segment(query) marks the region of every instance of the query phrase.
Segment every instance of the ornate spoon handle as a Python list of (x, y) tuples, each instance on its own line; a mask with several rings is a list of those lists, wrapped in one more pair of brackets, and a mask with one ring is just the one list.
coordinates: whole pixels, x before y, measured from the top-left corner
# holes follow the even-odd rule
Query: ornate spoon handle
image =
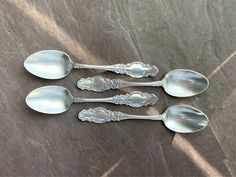
[(83, 90), (88, 90), (92, 91), (99, 92), (105, 91), (111, 89), (116, 89), (129, 86), (160, 86), (162, 85), (162, 81), (146, 82), (129, 82), (117, 79), (113, 79), (107, 78), (100, 76), (93, 76), (95, 77), (81, 78), (77, 83), (77, 87)]
[(153, 115), (149, 116), (143, 115), (133, 115), (125, 114), (121, 112), (108, 110), (104, 108), (100, 107), (95, 108), (86, 110), (83, 110), (78, 114), (78, 118), (83, 121), (85, 121), (97, 123), (103, 123), (113, 121), (119, 121), (127, 119), (134, 119), (151, 120), (161, 120), (163, 117), (163, 115)]
[(133, 63), (124, 64), (106, 65), (94, 65), (80, 64), (76, 63), (74, 66), (74, 68), (83, 68), (96, 69), (105, 70), (113, 72), (120, 74), (125, 74), (135, 78), (147, 77), (151, 76), (153, 77), (158, 73), (159, 69), (154, 65), (145, 64), (141, 62), (131, 62)]
[(127, 105), (133, 107), (139, 107), (156, 104), (156, 103), (158, 99), (156, 95), (154, 94), (150, 94), (137, 91), (136, 91), (123, 95), (117, 95), (112, 97), (104, 98), (75, 98), (75, 102), (79, 103), (82, 102), (104, 102), (123, 105)]

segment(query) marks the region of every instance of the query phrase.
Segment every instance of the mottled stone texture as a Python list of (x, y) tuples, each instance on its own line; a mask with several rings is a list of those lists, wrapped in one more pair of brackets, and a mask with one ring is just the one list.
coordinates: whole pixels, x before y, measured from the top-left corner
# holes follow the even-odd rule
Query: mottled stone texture
[[(235, 132), (236, 126), (235, 116), (236, 112), (236, 79), (235, 75), (236, 67), (236, 0), (187, 0), (181, 1), (145, 0), (0, 0), (0, 104), (0, 176), (236, 176)], [(129, 88), (98, 93), (81, 91), (76, 88), (76, 81), (83, 77), (93, 76), (99, 72), (87, 70), (74, 71), (64, 79), (56, 81), (50, 81), (37, 78), (31, 75), (24, 69), (23, 64), (26, 57), (32, 53), (44, 49), (56, 49), (66, 51), (75, 61), (91, 64), (111, 64), (138, 61), (157, 65), (161, 71), (156, 78), (138, 79), (142, 81), (150, 81), (162, 78), (169, 70), (177, 68), (186, 68), (196, 70), (208, 76), (210, 83), (209, 89), (201, 95), (192, 98), (180, 99), (167, 96), (161, 88)], [(66, 86), (74, 95), (86, 97), (104, 97), (136, 90), (157, 94), (159, 98), (158, 104), (152, 107), (136, 108), (105, 104), (85, 104), (73, 105), (67, 113), (51, 116), (40, 114), (29, 109), (24, 102), (25, 96), (32, 90), (40, 86), (53, 84)], [(77, 118), (77, 114), (81, 109), (102, 106), (112, 110), (121, 110), (126, 113), (141, 114), (156, 114), (163, 111), (166, 107), (177, 103), (185, 103), (199, 108), (209, 116), (210, 124), (206, 129), (198, 133), (190, 135), (179, 135), (167, 130), (161, 122), (147, 121), (127, 121), (98, 125), (80, 122)], [(99, 74), (107, 77), (133, 80), (127, 76), (121, 76), (107, 72)]]

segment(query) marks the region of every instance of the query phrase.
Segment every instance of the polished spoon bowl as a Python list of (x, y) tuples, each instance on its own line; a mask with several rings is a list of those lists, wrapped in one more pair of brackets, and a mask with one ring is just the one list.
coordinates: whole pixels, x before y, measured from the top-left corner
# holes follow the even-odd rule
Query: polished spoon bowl
[(126, 64), (104, 65), (92, 65), (76, 63), (72, 62), (71, 58), (65, 53), (61, 51), (55, 50), (43, 50), (34, 53), (27, 58), (24, 63), (24, 68), (32, 74), (41, 78), (48, 79), (59, 79), (63, 78), (69, 74), (71, 70), (75, 68), (80, 69), (80, 68), (95, 69), (105, 70), (121, 74), (125, 74), (135, 78), (138, 78), (152, 76), (152, 77), (156, 75), (159, 71), (157, 67), (153, 65), (145, 64), (141, 62), (134, 62)]
[(90, 90), (98, 92), (100, 92), (111, 89), (116, 89), (131, 86), (150, 86), (154, 87), (156, 86), (160, 86), (164, 88), (165, 92), (172, 96), (177, 97), (188, 97), (197, 95), (208, 89), (209, 83), (209, 82), (207, 78), (201, 74), (195, 71), (184, 69), (177, 69), (171, 71), (166, 74), (164, 78), (160, 81), (148, 82), (129, 82), (117, 79), (111, 79), (100, 76), (97, 76), (85, 78), (81, 78), (77, 83), (78, 88), (82, 89), (83, 90)]
[(68, 89), (65, 88), (60, 86), (45, 86), (34, 90), (28, 94), (25, 100), (28, 106), (34, 110), (42, 113), (49, 114), (57, 114), (62, 113), (68, 110), (72, 103), (91, 102), (103, 102), (117, 104), (127, 105), (133, 107), (138, 107), (150, 105), (154, 105), (157, 101), (157, 96), (153, 94), (144, 93), (142, 92), (136, 91), (123, 95), (117, 95), (112, 97), (104, 98), (85, 98), (73, 97)]
[(162, 120), (167, 128), (175, 132), (182, 133), (192, 133), (197, 132), (203, 129), (207, 126), (209, 121), (207, 116), (202, 112), (196, 108), (185, 105), (174, 105), (167, 108), (162, 115), (135, 115), (125, 114), (121, 112), (107, 110), (107, 109), (100, 107), (95, 108), (86, 110), (82, 110), (78, 115), (78, 118), (83, 121), (87, 121), (97, 123), (103, 123), (113, 121), (119, 121), (129, 119), (155, 120)]

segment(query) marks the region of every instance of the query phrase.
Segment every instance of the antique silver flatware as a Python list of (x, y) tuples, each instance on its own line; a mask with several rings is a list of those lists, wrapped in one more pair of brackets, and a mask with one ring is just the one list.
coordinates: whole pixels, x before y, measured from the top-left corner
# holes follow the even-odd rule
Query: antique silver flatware
[(83, 121), (87, 121), (97, 123), (103, 123), (113, 121), (119, 121), (129, 119), (155, 120), (162, 120), (167, 128), (175, 132), (184, 133), (192, 133), (197, 132), (203, 129), (207, 126), (209, 121), (207, 116), (202, 112), (196, 108), (184, 105), (174, 105), (167, 108), (162, 115), (133, 115), (125, 114), (121, 112), (107, 110), (107, 109), (100, 107), (95, 108), (86, 110), (82, 110), (78, 115), (78, 118)]
[(86, 64), (74, 63), (69, 56), (65, 53), (61, 51), (55, 50), (44, 50), (34, 53), (27, 58), (24, 63), (25, 68), (32, 74), (41, 78), (48, 79), (59, 79), (63, 78), (68, 75), (73, 68), (79, 69), (81, 68), (94, 69), (105, 70), (121, 74), (125, 74), (135, 78), (138, 78), (151, 76), (155, 76), (158, 72), (159, 71), (157, 67), (153, 65), (145, 64), (141, 62), (134, 62), (126, 64), (104, 65), (90, 65)]
[(171, 71), (166, 74), (164, 78), (160, 81), (146, 82), (129, 82), (117, 79), (111, 79), (100, 76), (97, 76), (85, 78), (81, 78), (77, 83), (78, 88), (82, 89), (83, 90), (90, 90), (98, 92), (100, 92), (111, 89), (116, 89), (131, 86), (160, 86), (164, 88), (165, 92), (169, 94), (170, 95), (177, 97), (187, 97), (194, 96), (201, 93), (207, 89), (209, 84), (209, 82), (207, 78), (201, 74), (197, 72), (191, 70), (181, 69), (177, 69)]
[(112, 97), (104, 98), (87, 98), (73, 97), (68, 89), (65, 88), (60, 86), (45, 86), (36, 89), (29, 93), (26, 98), (26, 102), (28, 106), (34, 110), (42, 113), (51, 114), (57, 114), (62, 113), (68, 110), (72, 103), (93, 102), (102, 102), (127, 105), (133, 107), (138, 107), (150, 105), (154, 105), (157, 101), (157, 96), (153, 94), (144, 93), (142, 92), (136, 91), (123, 95), (117, 95)]

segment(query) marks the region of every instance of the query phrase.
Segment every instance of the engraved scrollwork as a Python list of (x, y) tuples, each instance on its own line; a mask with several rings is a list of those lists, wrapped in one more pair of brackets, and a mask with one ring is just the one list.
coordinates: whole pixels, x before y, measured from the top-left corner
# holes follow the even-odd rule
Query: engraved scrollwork
[(113, 97), (112, 102), (116, 104), (124, 104), (133, 107), (140, 107), (150, 105), (155, 105), (158, 99), (156, 95), (154, 94), (150, 94), (137, 91), (135, 91), (130, 93), (129, 93), (125, 95), (117, 95)]
[(113, 65), (113, 67), (109, 70), (117, 73), (122, 74), (126, 74), (132, 77), (136, 78), (147, 77), (151, 76), (154, 77), (159, 71), (159, 69), (154, 65), (145, 64), (141, 62), (131, 62), (133, 63), (123, 64), (119, 64)]
[(101, 107), (97, 107), (97, 108), (85, 110), (83, 110), (79, 113), (78, 118), (83, 121), (85, 121), (97, 123), (103, 123), (113, 121), (118, 121), (122, 120), (122, 116), (123, 117), (126, 115), (120, 112), (115, 111), (111, 111)]
[(111, 79), (100, 76), (93, 76), (95, 77), (81, 78), (77, 83), (78, 88), (82, 89), (83, 90), (90, 90), (98, 92), (100, 92), (111, 89), (116, 89), (121, 88), (121, 80), (115, 79)]

